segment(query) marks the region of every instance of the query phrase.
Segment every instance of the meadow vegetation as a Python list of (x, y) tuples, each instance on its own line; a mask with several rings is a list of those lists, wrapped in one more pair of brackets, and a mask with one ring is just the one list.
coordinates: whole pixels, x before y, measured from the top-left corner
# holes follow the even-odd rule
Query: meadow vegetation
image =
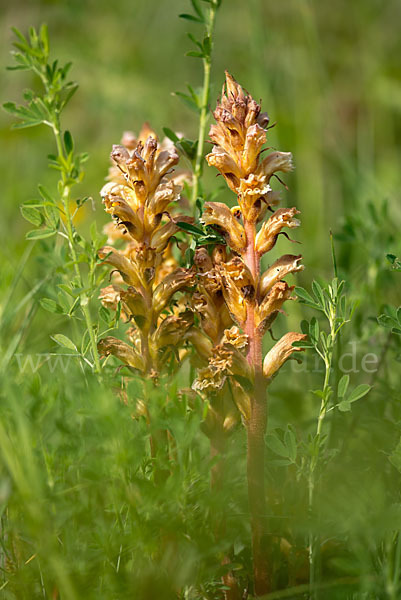
[(1, 72), (4, 110), (0, 119), (2, 190), (0, 312), (0, 598), (7, 600), (125, 598), (173, 599), (308, 598), (315, 600), (395, 600), (401, 597), (401, 266), (399, 170), (401, 83), (398, 67), (400, 3), (374, 0), (269, 3), (263, 0), (159, 0), (155, 2), (35, 2), (7, 6), (2, 15), (1, 63), (18, 70)]

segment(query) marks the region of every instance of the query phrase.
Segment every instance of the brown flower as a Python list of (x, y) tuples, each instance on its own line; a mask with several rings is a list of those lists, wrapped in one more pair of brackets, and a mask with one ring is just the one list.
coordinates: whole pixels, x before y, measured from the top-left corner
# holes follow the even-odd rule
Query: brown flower
[(216, 268), (222, 283), (222, 292), (228, 309), (234, 321), (241, 327), (243, 327), (246, 319), (247, 309), (246, 301), (252, 298), (255, 290), (253, 278), (249, 270), (244, 263), (239, 257), (234, 257), (230, 262), (219, 264)]
[(277, 210), (262, 226), (256, 237), (256, 250), (261, 255), (271, 250), (274, 246), (277, 240), (278, 235), (279, 235), (284, 227), (293, 228), (300, 226), (300, 221), (293, 217), (300, 212), (294, 207), (292, 208), (282, 208)]
[(295, 286), (290, 286), (284, 281), (277, 281), (263, 299), (256, 311), (255, 325), (262, 334), (268, 329), (269, 329), (280, 311), (282, 310), (282, 306), (286, 300), (291, 300), (296, 299), (291, 294)]
[(141, 371), (145, 369), (145, 364), (141, 355), (132, 347), (126, 343), (114, 337), (110, 336), (99, 341), (98, 345), (99, 353), (105, 356), (112, 354), (129, 366)]
[(206, 156), (209, 165), (216, 167), (224, 177), (231, 189), (237, 194), (242, 214), (247, 221), (254, 222), (258, 221), (266, 206), (270, 205), (269, 196), (272, 192), (269, 182), (273, 174), (278, 171), (286, 172), (293, 169), (291, 153), (274, 152), (261, 161), (261, 152), (267, 138), (265, 129), (268, 124), (269, 120), (266, 114), (260, 112), (261, 107), (226, 71), (226, 81), (221, 98), (214, 112), (216, 123), (211, 126), (209, 136), (214, 145), (213, 151)]
[(171, 298), (177, 291), (189, 288), (193, 286), (195, 282), (194, 277), (194, 272), (191, 270), (180, 268), (167, 275), (165, 278), (156, 288), (153, 293), (153, 310), (156, 315), (160, 313), (167, 305)]
[(130, 260), (123, 255), (124, 254), (110, 246), (105, 246), (98, 251), (99, 258), (105, 263), (111, 264), (121, 275), (123, 279), (128, 285), (132, 285), (136, 287), (140, 286), (140, 275), (137, 270)]
[(266, 378), (271, 379), (286, 361), (291, 358), (292, 354), (303, 350), (303, 348), (294, 347), (292, 343), (306, 339), (307, 336), (303, 334), (292, 332), (289, 333), (285, 334), (266, 355), (263, 362), (263, 373)]
[(261, 277), (260, 286), (260, 293), (262, 297), (271, 289), (276, 282), (280, 280), (288, 274), (298, 272), (303, 270), (304, 266), (299, 263), (302, 258), (302, 255), (284, 255), (273, 263), (263, 274)]
[(245, 232), (243, 227), (225, 204), (216, 202), (205, 202), (202, 220), (205, 225), (211, 225), (218, 226), (227, 240), (228, 245), (234, 250), (239, 252), (245, 248), (246, 240)]
[[(138, 137), (127, 131), (123, 136), (122, 143), (114, 146), (111, 153), (113, 166), (109, 173), (109, 180), (103, 187), (101, 193), (106, 212), (112, 216), (114, 223), (108, 230), (111, 240), (122, 239), (129, 242), (120, 251), (108, 245), (100, 249), (99, 256), (103, 262), (110, 264), (117, 270), (121, 279), (117, 282), (128, 285), (119, 289), (123, 315), (127, 315), (132, 325), (126, 334), (133, 346), (131, 355), (127, 348), (109, 338), (103, 343), (104, 350), (114, 354), (129, 365), (137, 353), (142, 356), (143, 370), (157, 380), (158, 369), (171, 357), (179, 359), (179, 348), (185, 341), (187, 333), (193, 325), (194, 317), (176, 298), (174, 307), (169, 307), (174, 294), (192, 287), (194, 283), (194, 271), (179, 268), (171, 250), (171, 239), (179, 230), (178, 221), (191, 222), (193, 218), (169, 213), (178, 203), (182, 186), (178, 181), (184, 175), (174, 176), (173, 169), (178, 163), (178, 153), (173, 143), (167, 141), (160, 144), (156, 135), (149, 125), (145, 123)], [(110, 306), (117, 306), (111, 299), (112, 289), (103, 292), (104, 302), (108, 301)], [(167, 308), (171, 308), (169, 315), (162, 312)]]
[(224, 332), (222, 342), (214, 347), (211, 352), (208, 366), (204, 369), (199, 370), (197, 379), (193, 385), (193, 389), (200, 391), (207, 390), (212, 390), (216, 392), (222, 388), (228, 376), (238, 376), (246, 379), (251, 380), (253, 376), (250, 366), (243, 353), (246, 348), (247, 342), (247, 336), (240, 333), (236, 326)]

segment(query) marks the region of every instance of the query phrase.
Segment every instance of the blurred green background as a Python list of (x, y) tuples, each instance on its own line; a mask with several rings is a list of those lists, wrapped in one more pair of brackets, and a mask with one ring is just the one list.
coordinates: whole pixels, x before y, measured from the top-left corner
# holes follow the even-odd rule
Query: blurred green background
[[(397, 223), (401, 222), (400, 184), (401, 78), (399, 69), (401, 4), (396, 0), (313, 1), (225, 0), (218, 16), (212, 78), (212, 109), (227, 69), (258, 99), (263, 99), (263, 107), (277, 125), (270, 133), (271, 146), (294, 153), (296, 171), (285, 179), (290, 191), (282, 193), (284, 203), (297, 206), (302, 212), (301, 248), (307, 265), (304, 280), (325, 275), (330, 266), (329, 229), (337, 233), (348, 219), (361, 219), (339, 250), (351, 277), (362, 288), (369, 278), (377, 292), (385, 283), (376, 281), (385, 253), (399, 250)], [(196, 116), (171, 93), (184, 90), (186, 82), (197, 88), (201, 83), (201, 62), (184, 54), (192, 47), (185, 34), (200, 27), (178, 18), (178, 14), (190, 10), (188, 0), (121, 0), (115, 3), (101, 1), (32, 1), (1, 4), (0, 83), (2, 101), (20, 99), (22, 89), (33, 85), (28, 75), (3, 70), (12, 60), (8, 53), (13, 39), (11, 25), (25, 32), (30, 25), (48, 24), (53, 54), (63, 62), (73, 61), (72, 76), (81, 86), (64, 116), (64, 127), (72, 131), (80, 150), (89, 152), (91, 158), (80, 194), (94, 197), (96, 213), (89, 215), (100, 223), (107, 222), (97, 195), (107, 172), (109, 151), (125, 129), (138, 130), (145, 119), (159, 132), (166, 126), (196, 138)], [(19, 214), (19, 203), (35, 196), (37, 182), (48, 183), (55, 180), (46, 168), (46, 155), (54, 149), (48, 131), (43, 128), (11, 132), (11, 117), (0, 113), (2, 204), (1, 224), (3, 276), (12, 273), (25, 246), (24, 233), (29, 227)], [(379, 208), (385, 200), (389, 205), (384, 232), (366, 216), (369, 201)], [(216, 185), (215, 173), (206, 167), (206, 190)], [(393, 281), (384, 295), (392, 295)], [(27, 278), (35, 276), (32, 267)]]
[[(347, 294), (360, 304), (342, 344), (356, 340), (358, 357), (374, 351), (381, 360), (378, 374), (352, 374), (352, 383), (374, 383), (374, 390), (350, 415), (335, 417), (331, 443), (339, 454), (328, 470), (322, 497), (329, 541), (328, 576), (361, 576), (360, 597), (327, 591), (327, 598), (392, 598), (385, 590), (388, 567), (393, 559), (393, 528), (401, 529), (400, 486), (394, 463), (389, 461), (400, 436), (400, 344), (377, 326), (376, 318), (386, 304), (400, 305), (401, 285), (399, 273), (392, 272), (385, 254), (401, 255), (401, 73), (399, 68), (401, 7), (399, 0), (224, 0), (217, 17), (210, 106), (214, 108), (227, 68), (262, 105), (277, 126), (270, 131), (270, 146), (293, 153), (296, 170), (284, 178), (290, 190), (282, 190), (283, 204), (301, 209), (302, 226), (297, 233), (306, 268), (297, 281), (308, 288), (311, 279), (332, 278), (329, 230), (334, 232), (340, 276), (347, 280)], [(51, 316), (37, 305), (42, 292), (34, 286), (46, 276), (47, 263), (41, 245), (23, 239), (30, 226), (22, 219), (18, 205), (36, 196), (37, 183), (53, 186), (57, 177), (47, 169), (47, 155), (54, 150), (52, 137), (46, 128), (11, 131), (12, 118), (0, 111), (0, 165), (2, 217), (0, 223), (2, 370), (0, 513), (3, 527), (0, 566), (8, 574), (0, 581), (0, 599), (57, 598), (52, 590), (61, 590), (62, 598), (126, 598), (137, 587), (138, 598), (176, 598), (176, 590), (188, 585), (187, 598), (214, 598), (209, 582), (219, 580), (214, 556), (232, 546), (245, 571), (249, 566), (246, 520), (236, 518), (246, 513), (243, 431), (235, 437), (232, 452), (235, 462), (230, 487), (218, 499), (208, 494), (208, 442), (199, 432), (201, 409), (192, 412), (180, 402), (170, 404), (167, 417), (180, 449), (168, 487), (157, 490), (148, 483), (147, 428), (131, 419), (131, 410), (76, 369), (57, 369), (55, 377), (45, 369), (33, 375), (20, 371), (12, 353), (47, 352), (55, 347), (49, 336), (65, 328), (65, 317)], [(72, 131), (79, 150), (90, 152), (84, 181), (76, 195), (94, 197), (94, 206), (79, 225), (85, 231), (94, 218), (100, 226), (108, 221), (98, 196), (108, 169), (111, 145), (118, 142), (124, 129), (138, 130), (145, 119), (161, 134), (163, 126), (196, 138), (197, 117), (171, 93), (201, 84), (201, 62), (184, 54), (192, 47), (185, 33), (198, 27), (177, 17), (190, 9), (188, 0), (46, 1), (4, 2), (0, 1), (0, 100), (19, 102), (23, 88), (37, 86), (28, 74), (4, 70), (11, 63), (12, 25), (25, 33), (30, 25), (48, 24), (53, 58), (73, 62), (72, 77), (81, 85), (64, 114), (63, 127)], [(318, 400), (308, 391), (321, 386), (321, 372), (302, 371), (297, 375), (286, 366), (288, 377), (279, 377), (271, 387), (270, 429), (294, 423), (301, 438), (314, 428)], [(267, 476), (279, 525), (289, 539), (303, 547), (306, 528), (305, 487), (290, 469), (272, 469)], [(229, 507), (227, 540), (215, 549), (210, 519), (221, 503)], [(311, 315), (298, 303), (280, 327), (298, 330), (301, 319)], [(208, 192), (221, 183), (207, 166), (204, 185)], [(384, 576), (376, 588), (371, 575), (378, 570)], [(285, 251), (297, 253), (299, 248), (286, 245)], [(42, 559), (27, 562), (38, 551)], [(302, 571), (302, 550), (297, 568)], [(221, 198), (233, 200), (224, 190)]]

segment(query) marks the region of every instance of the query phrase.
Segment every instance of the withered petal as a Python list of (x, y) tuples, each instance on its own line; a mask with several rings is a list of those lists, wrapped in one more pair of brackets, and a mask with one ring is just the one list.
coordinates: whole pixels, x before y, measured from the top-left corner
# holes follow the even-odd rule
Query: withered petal
[(295, 352), (303, 351), (303, 348), (294, 347), (292, 343), (306, 339), (307, 336), (303, 334), (292, 332), (285, 334), (266, 355), (263, 362), (263, 375), (270, 380), (281, 367), (291, 356)]

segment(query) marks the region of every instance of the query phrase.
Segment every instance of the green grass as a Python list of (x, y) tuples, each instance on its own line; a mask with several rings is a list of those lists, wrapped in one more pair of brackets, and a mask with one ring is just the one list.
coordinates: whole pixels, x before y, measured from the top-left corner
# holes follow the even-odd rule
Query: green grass
[[(320, 598), (331, 600), (395, 600), (400, 597), (401, 462), (398, 450), (401, 416), (400, 337), (379, 326), (376, 319), (386, 305), (400, 305), (401, 279), (385, 257), (388, 252), (401, 257), (400, 148), (401, 77), (399, 72), (401, 4), (395, 0), (336, 0), (288, 0), (284, 2), (224, 0), (217, 21), (212, 80), (212, 108), (227, 68), (263, 105), (277, 126), (270, 131), (270, 146), (293, 151), (296, 171), (285, 179), (290, 191), (282, 190), (283, 204), (301, 209), (302, 227), (298, 236), (306, 268), (296, 282), (308, 289), (311, 281), (332, 279), (329, 230), (333, 230), (340, 278), (345, 279), (348, 298), (359, 303), (351, 324), (343, 332), (338, 358), (355, 350), (357, 372), (350, 372), (352, 386), (368, 382), (374, 389), (347, 413), (331, 412), (327, 420), (328, 446), (332, 456), (325, 469), (318, 496), (319, 519), (310, 523), (307, 508), (307, 486), (301, 468), (280, 466), (271, 447), (268, 451), (267, 471), (271, 532), (292, 544), (287, 558), (277, 562), (277, 588), (299, 598), (306, 598), (307, 560), (305, 541), (311, 525), (323, 539)], [(55, 150), (45, 128), (22, 131), (10, 130), (12, 120), (3, 112), (0, 116), (1, 239), (0, 322), (0, 598), (10, 600), (40, 599), (220, 598), (220, 556), (231, 549), (241, 580), (245, 583), (251, 572), (244, 461), (245, 436), (238, 430), (230, 446), (231, 465), (227, 483), (216, 497), (209, 494), (209, 446), (200, 429), (202, 406), (176, 394), (176, 388), (188, 386), (188, 373), (172, 384), (171, 401), (165, 406), (165, 396), (152, 398), (155, 422), (172, 429), (178, 449), (168, 464), (172, 474), (162, 486), (152, 485), (147, 423), (133, 417), (137, 388), (131, 387), (127, 405), (117, 393), (121, 376), (111, 364), (107, 376), (114, 384), (105, 387), (67, 356), (55, 363), (59, 349), (49, 336), (58, 333), (74, 336), (74, 326), (63, 317), (49, 314), (39, 305), (39, 298), (52, 295), (55, 283), (49, 276), (51, 260), (46, 242), (31, 243), (23, 239), (30, 226), (20, 217), (19, 204), (37, 195), (37, 182), (54, 185), (56, 176), (48, 172), (46, 156)], [(2, 7), (0, 53), (2, 101), (19, 99), (23, 88), (34, 85), (26, 75), (4, 71), (12, 41), (11, 25), (25, 31), (31, 25), (48, 23), (54, 56), (73, 63), (72, 75), (81, 86), (65, 114), (65, 126), (73, 131), (79, 150), (90, 153), (85, 179), (76, 194), (93, 196), (95, 212), (88, 208), (80, 227), (85, 233), (95, 218), (99, 228), (107, 221), (98, 194), (107, 172), (109, 150), (126, 128), (138, 131), (144, 119), (160, 132), (166, 126), (195, 138), (197, 119), (171, 92), (184, 89), (184, 84), (201, 85), (200, 61), (183, 56), (190, 46), (185, 34), (191, 26), (176, 17), (189, 9), (186, 0), (64, 2), (36, 0)], [(299, 457), (305, 456), (309, 433), (314, 431), (320, 400), (310, 392), (322, 387), (323, 374), (311, 353), (297, 372), (290, 364), (271, 386), (269, 428), (280, 436), (290, 423), (297, 436)], [(298, 302), (275, 331), (299, 330), (299, 322), (315, 314)], [(368, 373), (360, 366), (367, 352), (379, 358), (379, 371)], [(228, 519), (226, 535), (216, 543), (214, 533), (223, 507)], [(212, 169), (206, 169), (205, 190), (220, 184)], [(346, 357), (342, 366), (350, 369), (352, 356)], [(220, 197), (229, 201), (231, 195), (223, 189)]]

